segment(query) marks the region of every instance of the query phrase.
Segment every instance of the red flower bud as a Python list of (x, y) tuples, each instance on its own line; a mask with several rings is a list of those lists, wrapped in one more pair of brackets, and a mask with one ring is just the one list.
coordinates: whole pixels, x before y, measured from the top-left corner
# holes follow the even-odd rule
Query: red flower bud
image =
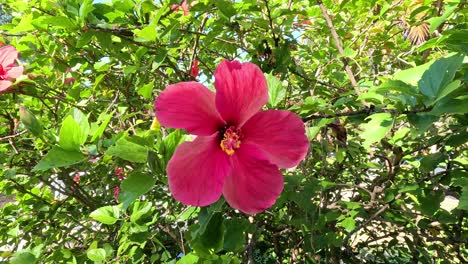
[(117, 202), (118, 201), (118, 197), (120, 193), (120, 188), (119, 186), (115, 186), (113, 189), (113, 192), (114, 198)]
[(199, 61), (196, 59), (192, 62), (191, 69), (191, 76), (195, 78), (198, 76), (199, 72), (200, 68), (199, 70), (198, 65)]
[(80, 180), (80, 174), (78, 173), (76, 173), (73, 179), (74, 182), (78, 184)]

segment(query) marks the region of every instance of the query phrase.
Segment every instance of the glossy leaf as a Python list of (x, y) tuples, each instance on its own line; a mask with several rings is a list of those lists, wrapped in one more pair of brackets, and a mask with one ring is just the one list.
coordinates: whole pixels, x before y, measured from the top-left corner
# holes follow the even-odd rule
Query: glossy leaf
[(147, 159), (147, 148), (137, 143), (128, 140), (125, 137), (118, 140), (115, 145), (110, 147), (106, 152), (107, 155), (115, 156), (129, 161), (140, 163), (145, 163)]
[(42, 126), (38, 120), (32, 112), (25, 107), (21, 105), (19, 107), (20, 120), (24, 125), (33, 135), (37, 136), (41, 136), (43, 132)]
[(123, 203), (122, 207), (124, 210), (136, 199), (141, 195), (145, 194), (147, 192), (154, 186), (155, 180), (152, 176), (144, 173), (135, 172), (130, 174), (122, 181), (121, 188), (121, 192), (119, 196), (119, 201)]
[(286, 90), (281, 81), (274, 76), (270, 74), (266, 74), (265, 77), (266, 77), (268, 88), (270, 101), (269, 99), (269, 105), (273, 108), (277, 107), (284, 99), (286, 95)]
[(78, 151), (66, 150), (62, 148), (55, 146), (45, 155), (33, 169), (33, 171), (45, 170), (53, 168), (63, 167), (72, 165), (84, 161), (85, 157), (82, 153)]
[(454, 55), (447, 58), (442, 58), (436, 61), (426, 70), (422, 76), (420, 81), (418, 82), (418, 86), (422, 94), (426, 95), (429, 99), (433, 101), (438, 96), (442, 89), (446, 87), (453, 79), (456, 71), (461, 65), (463, 60), (463, 56), (458, 55)]
[(105, 206), (97, 209), (90, 214), (90, 217), (99, 222), (104, 224), (111, 225), (115, 224), (119, 219), (120, 215), (119, 208), (116, 206)]
[(386, 136), (387, 133), (389, 132), (393, 125), (393, 117), (388, 113), (377, 113), (379, 114), (374, 114), (365, 119), (370, 120), (361, 126), (363, 130), (360, 137), (364, 139), (363, 147), (369, 149), (371, 144), (379, 141)]

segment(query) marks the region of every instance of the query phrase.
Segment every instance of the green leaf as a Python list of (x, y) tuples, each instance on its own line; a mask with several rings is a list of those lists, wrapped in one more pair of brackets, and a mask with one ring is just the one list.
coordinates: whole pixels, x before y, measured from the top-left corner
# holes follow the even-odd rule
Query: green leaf
[(152, 66), (152, 70), (154, 71), (159, 68), (166, 59), (167, 55), (168, 55), (168, 51), (166, 49), (160, 48), (156, 51), (156, 54), (154, 62), (153, 60)]
[(456, 114), (463, 114), (468, 113), (468, 98), (461, 98), (463, 99), (455, 98), (445, 98), (437, 102), (437, 103), (434, 107), (430, 113), (431, 114), (436, 115), (440, 115), (445, 113)]
[(405, 185), (401, 187), (398, 191), (400, 193), (411, 192), (419, 189), (419, 185)]
[(353, 217), (346, 217), (343, 221), (339, 222), (338, 225), (344, 228), (348, 232), (350, 232), (356, 228), (356, 222)]
[(24, 15), (22, 16), (20, 21), (13, 29), (9, 30), (10, 35), (11, 34), (14, 34), (22, 32), (31, 31), (35, 29), (34, 25), (33, 24), (33, 14), (31, 13), (27, 14), (29, 15)]
[(136, 29), (132, 32), (134, 32), (136, 37), (135, 40), (139, 42), (143, 42), (156, 41), (157, 37), (156, 25), (152, 23), (146, 26), (141, 29)]
[(57, 146), (54, 146), (40, 161), (33, 169), (33, 171), (46, 170), (52, 168), (62, 167), (72, 165), (78, 163), (82, 161), (86, 158), (81, 152), (77, 151), (72, 151), (63, 149)]
[(106, 258), (106, 252), (104, 249), (100, 248), (95, 248), (97, 249), (89, 249), (86, 254), (88, 258), (89, 259), (96, 262), (103, 262)]
[(310, 127), (306, 127), (306, 134), (309, 140), (313, 140), (317, 135), (320, 131), (321, 128), (333, 122), (335, 120), (332, 118), (323, 118), (314, 126)]
[(370, 120), (369, 122), (361, 125), (362, 129), (364, 130), (360, 136), (364, 139), (363, 146), (364, 148), (369, 149), (371, 144), (379, 141), (386, 136), (386, 135), (391, 129), (393, 125), (393, 116), (389, 113), (378, 113), (370, 116), (365, 119)]
[(286, 95), (286, 90), (280, 80), (274, 76), (270, 74), (265, 74), (266, 79), (267, 81), (268, 89), (268, 93), (270, 98), (269, 105), (273, 108), (277, 107), (279, 103), (281, 103)]
[(196, 232), (194, 237), (192, 237), (191, 246), (199, 253), (203, 254), (207, 254), (211, 251), (217, 252), (222, 249), (224, 238), (224, 232), (225, 228), (224, 223), (224, 218), (221, 212), (216, 212), (210, 216), (205, 229), (201, 232), (202, 227)]
[(154, 80), (151, 81), (151, 82), (140, 87), (137, 91), (138, 94), (142, 96), (142, 97), (146, 99), (150, 99), (152, 96), (152, 91), (154, 87)]
[(115, 112), (115, 109), (114, 111), (108, 114), (103, 115), (104, 113), (100, 116), (98, 121), (102, 120), (102, 122), (101, 124), (93, 135), (91, 139), (91, 142), (93, 142), (97, 139), (103, 134), (111, 119)]
[(416, 114), (409, 114), (407, 115), (408, 119), (409, 122), (418, 129), (419, 133), (425, 133), (431, 124), (439, 119), (439, 116), (433, 115), (426, 113), (418, 113)]
[(81, 132), (82, 132), (81, 144), (83, 144), (86, 140), (87, 136), (89, 132), (90, 128), (88, 120), (88, 115), (86, 115), (78, 109), (77, 108), (73, 108), (70, 113), (71, 116), (73, 116), (73, 119), (79, 124)]
[(208, 227), (205, 231), (201, 236), (201, 242), (205, 248), (213, 249), (217, 252), (221, 249), (223, 245), (223, 241), (224, 237), (223, 238), (224, 230), (224, 219), (223, 214), (218, 212), (214, 214), (212, 218), (210, 220)]
[(448, 95), (452, 93), (463, 86), (461, 86), (461, 81), (459, 80), (455, 80), (440, 90), (434, 103), (436, 103), (440, 100), (445, 98)]
[(457, 2), (453, 2), (448, 4), (443, 15), (439, 17), (435, 17), (428, 19), (429, 24), (430, 22), (430, 27), (429, 29), (430, 33), (433, 33), (442, 23), (446, 21), (449, 16), (454, 12), (458, 5), (459, 0)]
[(154, 185), (156, 181), (152, 176), (144, 173), (137, 172), (133, 172), (126, 177), (122, 182), (121, 187), (121, 192), (118, 198), (119, 201), (123, 203), (122, 208), (124, 210), (135, 200), (141, 195), (142, 195), (149, 191)]
[(464, 187), (463, 190), (459, 200), (458, 208), (462, 210), (468, 210), (468, 187)]
[(358, 96), (357, 100), (364, 100), (368, 102), (372, 103), (376, 105), (381, 104), (385, 98), (384, 96), (374, 91), (370, 91), (363, 93)]
[(104, 243), (103, 246), (102, 246), (106, 253), (106, 256), (112, 256), (114, 252), (114, 250), (111, 244), (107, 243)]
[(440, 205), (444, 198), (443, 192), (441, 191), (434, 191), (430, 190), (432, 191), (426, 191), (428, 192), (423, 195), (418, 197), (419, 202), (420, 204), (421, 212), (429, 216), (431, 216), (435, 214), (440, 207)]
[(446, 144), (449, 146), (456, 147), (460, 146), (468, 141), (468, 131), (463, 131), (455, 134), (453, 134), (447, 139)]
[(93, 11), (94, 10), (93, 1), (94, 0), (83, 0), (82, 4), (80, 6), (79, 12), (79, 16), (81, 20), (81, 21), (85, 21), (89, 13)]
[(382, 92), (393, 91), (405, 93), (405, 94), (413, 96), (417, 96), (418, 92), (415, 87), (404, 82), (399, 80), (390, 80), (383, 83), (379, 86), (376, 88), (376, 92)]
[(60, 28), (71, 29), (76, 28), (74, 21), (67, 17), (63, 16), (44, 16), (46, 17), (42, 17), (35, 22), (36, 23), (41, 24), (41, 26), (45, 25), (49, 25), (49, 24), (55, 27)]
[(244, 247), (245, 237), (244, 233), (248, 227), (249, 223), (244, 219), (226, 219), (225, 222), (225, 228), (223, 249), (227, 251), (236, 252), (240, 252)]
[(77, 48), (81, 48), (90, 43), (94, 35), (94, 31), (87, 31), (81, 35), (77, 41), (76, 46)]
[(13, 264), (32, 264), (37, 262), (37, 260), (33, 254), (29, 252), (23, 251), (25, 252), (21, 252), (15, 253), (15, 255), (11, 261), (8, 263)]
[[(108, 61), (99, 61), (94, 64), (94, 69), (98, 72), (102, 72), (107, 71), (112, 67), (112, 63), (111, 63)], [(105, 36), (99, 35), (97, 35), (99, 39), (104, 39)]]
[(130, 221), (133, 223), (135, 223), (144, 215), (151, 211), (151, 209), (153, 209), (152, 203), (150, 202), (140, 202), (136, 201), (133, 207), (132, 213), (130, 217)]
[(128, 140), (124, 137), (117, 141), (115, 145), (110, 147), (106, 152), (106, 155), (116, 156), (125, 160), (133, 162), (141, 163), (145, 163), (147, 159), (147, 149), (146, 147)]
[(418, 82), (421, 78), (423, 74), (434, 62), (431, 61), (422, 65), (421, 65), (411, 68), (404, 70), (398, 72), (393, 75), (393, 80), (397, 80), (402, 81), (408, 84), (414, 85), (418, 83)]
[(75, 121), (71, 115), (68, 115), (62, 123), (59, 135), (59, 143), (62, 148), (66, 150), (73, 151), (79, 151), (81, 145), (86, 141), (87, 135), (85, 135), (81, 129), (80, 125)]
[(20, 119), (23, 124), (33, 135), (38, 137), (42, 135), (43, 131), (42, 126), (33, 113), (23, 106), (19, 104), (19, 109)]
[(224, 17), (229, 20), (230, 18), (236, 14), (236, 10), (233, 8), (232, 3), (232, 2), (224, 0), (216, 0), (218, 1), (214, 1), (214, 3)]
[(435, 154), (430, 154), (423, 157), (421, 161), (420, 160), (421, 170), (424, 172), (429, 172), (438, 167), (436, 166), (445, 160), (445, 158), (446, 158), (444, 153), (433, 153)]
[(269, 105), (273, 108), (277, 107), (279, 103), (281, 103), (285, 97), (286, 95), (286, 90), (279, 79), (274, 76), (270, 74), (265, 74), (266, 79), (267, 81), (269, 96), (270, 100), (269, 101)]
[(399, 141), (405, 142), (404, 141), (406, 136), (411, 130), (411, 129), (407, 127), (403, 127), (396, 131), (393, 136), (389, 142), (391, 144), (395, 144)]
[(452, 81), (456, 72), (461, 65), (463, 61), (463, 56), (459, 55), (454, 55), (454, 56), (439, 59), (432, 64), (429, 69), (424, 72), (421, 79), (418, 83), (418, 86), (422, 94), (426, 95), (430, 100), (435, 100), (440, 91)]
[(345, 57), (349, 57), (351, 58), (356, 56), (357, 53), (358, 52), (349, 47), (346, 47), (344, 50), (344, 55)]
[(163, 140), (164, 146), (164, 154), (165, 160), (169, 160), (172, 156), (177, 146), (186, 140), (186, 135), (182, 134), (181, 130), (176, 130), (172, 132)]
[(199, 257), (193, 254), (194, 253), (189, 253), (181, 258), (181, 259), (176, 262), (176, 264), (195, 264), (199, 263)]
[(160, 155), (153, 151), (148, 151), (148, 155), (147, 160), (148, 166), (150, 169), (152, 173), (157, 175), (160, 174), (164, 174), (165, 162)]
[(109, 225), (113, 225), (115, 223), (119, 220), (120, 214), (118, 206), (105, 206), (97, 209), (93, 211), (90, 215), (90, 217), (99, 222), (105, 224)]

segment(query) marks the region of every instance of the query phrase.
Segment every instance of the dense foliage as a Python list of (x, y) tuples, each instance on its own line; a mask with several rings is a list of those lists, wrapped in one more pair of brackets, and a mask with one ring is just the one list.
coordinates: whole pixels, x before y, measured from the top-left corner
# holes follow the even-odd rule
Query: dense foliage
[[(468, 228), (465, 216), (468, 209), (468, 114), (467, 66), (468, 38), (465, 0), (396, 0), (252, 1), (100, 0), (3, 0), (0, 6), (0, 42), (17, 48), (24, 71), (9, 88), (0, 93), (0, 252), (0, 260), (21, 263), (339, 263), (466, 263)], [(168, 190), (165, 167), (178, 144), (194, 138), (183, 131), (164, 128), (154, 118), (153, 101), (167, 85), (195, 79), (212, 88), (214, 68), (224, 59), (249, 61), (258, 65), (267, 76), (270, 98), (267, 108), (290, 110), (300, 115), (305, 124), (310, 144), (308, 155), (296, 168), (284, 171), (285, 188), (272, 208), (255, 215), (247, 215), (231, 209), (222, 199), (209, 207), (187, 207), (175, 201)]]

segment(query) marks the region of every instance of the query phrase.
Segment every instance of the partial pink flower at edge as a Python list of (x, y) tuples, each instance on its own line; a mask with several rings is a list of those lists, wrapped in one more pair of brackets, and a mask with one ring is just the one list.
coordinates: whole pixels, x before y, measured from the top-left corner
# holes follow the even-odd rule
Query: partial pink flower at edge
[(288, 168), (296, 166), (306, 155), (309, 145), (302, 120), (292, 112), (276, 110), (260, 111), (268, 100), (268, 90), (266, 80), (260, 69), (255, 64), (224, 60), (215, 71), (215, 93), (198, 82), (183, 82), (168, 86), (155, 101), (156, 116), (162, 125), (174, 128), (182, 128), (197, 136), (194, 141), (182, 143), (176, 150), (167, 167), (170, 191), (175, 199), (187, 205), (205, 206), (217, 201), (222, 194), (231, 207), (249, 214), (258, 213), (272, 206), (282, 191), (283, 187), (283, 177), (279, 168)]
[(16, 64), (16, 60), (18, 57), (18, 51), (12, 46), (9, 45), (0, 47), (0, 93), (5, 92), (13, 83), (13, 79), (17, 78), (23, 74), (23, 66), (19, 66)]

